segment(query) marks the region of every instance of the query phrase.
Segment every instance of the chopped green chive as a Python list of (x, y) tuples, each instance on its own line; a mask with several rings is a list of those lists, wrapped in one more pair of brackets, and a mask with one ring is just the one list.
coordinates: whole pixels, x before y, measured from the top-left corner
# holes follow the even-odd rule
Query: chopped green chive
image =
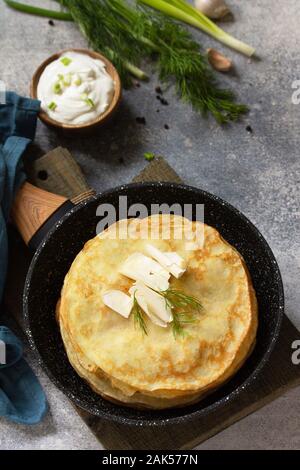
[(69, 86), (71, 85), (72, 77), (70, 73), (66, 75), (65, 75), (63, 79), (63, 84), (68, 87)]
[(68, 66), (72, 61), (71, 59), (67, 57), (64, 57), (60, 59), (61, 63), (65, 66)]
[(155, 154), (151, 152), (146, 152), (145, 154), (144, 152), (144, 157), (147, 161), (151, 161), (155, 158)]
[(76, 86), (80, 86), (82, 84), (82, 80), (79, 76), (74, 82)]
[(64, 75), (62, 74), (58, 74), (58, 78), (59, 80), (63, 80), (64, 79)]
[(92, 99), (88, 97), (87, 93), (85, 93), (81, 95), (81, 98), (88, 106), (93, 107), (95, 106), (95, 104)]
[(56, 82), (53, 86), (53, 90), (55, 94), (59, 94), (63, 91), (62, 90), (61, 86), (59, 82)]
[(94, 106), (95, 108), (95, 104), (92, 99), (89, 98), (88, 97), (85, 101), (87, 105), (93, 108)]
[(48, 106), (49, 109), (53, 111), (56, 109), (57, 105), (56, 103), (52, 101)]

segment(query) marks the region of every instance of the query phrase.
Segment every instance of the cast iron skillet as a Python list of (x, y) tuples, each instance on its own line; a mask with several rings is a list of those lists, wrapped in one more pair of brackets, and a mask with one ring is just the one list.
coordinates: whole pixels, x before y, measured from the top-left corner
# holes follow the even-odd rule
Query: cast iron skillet
[[(37, 353), (41, 363), (50, 378), (75, 404), (96, 416), (124, 424), (152, 426), (179, 423), (197, 417), (204, 417), (212, 411), (235, 398), (254, 381), (269, 357), (278, 338), (283, 313), (284, 299), (282, 282), (278, 266), (270, 247), (255, 226), (240, 212), (222, 199), (199, 189), (183, 185), (168, 183), (139, 183), (115, 188), (92, 198), (68, 211), (51, 229), (36, 251), (27, 276), (23, 300), (27, 334), (32, 347)], [(119, 195), (127, 195), (129, 204), (144, 203), (150, 210), (150, 204), (156, 203), (205, 204), (205, 222), (220, 231), (221, 235), (243, 255), (250, 272), (256, 292), (259, 306), (259, 325), (256, 345), (252, 354), (245, 364), (231, 380), (217, 391), (198, 403), (186, 407), (160, 411), (142, 411), (117, 405), (103, 399), (92, 391), (89, 387), (77, 374), (69, 364), (55, 319), (55, 308), (65, 276), (74, 258), (88, 240), (96, 235), (96, 226), (100, 219), (96, 215), (96, 209), (100, 203), (113, 203), (117, 208)]]

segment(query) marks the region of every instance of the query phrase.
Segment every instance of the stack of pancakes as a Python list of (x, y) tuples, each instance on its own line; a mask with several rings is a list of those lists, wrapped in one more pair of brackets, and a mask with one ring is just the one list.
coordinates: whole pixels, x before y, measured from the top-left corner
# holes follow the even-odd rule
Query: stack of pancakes
[[(171, 229), (168, 239), (145, 239), (145, 224), (162, 228), (166, 223), (174, 227), (183, 221), (180, 216), (158, 215), (136, 221), (134, 237), (126, 238), (120, 235), (120, 227), (129, 222), (123, 221), (114, 224), (86, 244), (74, 261), (66, 277), (57, 309), (57, 316), (62, 337), (69, 360), (73, 367), (95, 392), (107, 399), (129, 406), (159, 409), (184, 405), (197, 401), (221, 385), (237, 372), (248, 356), (254, 346), (257, 328), (257, 305), (255, 293), (245, 264), (240, 254), (221, 237), (216, 229), (198, 222), (189, 222), (193, 228), (203, 228), (203, 246), (188, 250), (186, 240), (178, 238)], [(164, 252), (175, 252), (187, 261), (187, 270), (180, 279), (172, 278), (169, 286), (197, 298), (203, 307), (196, 315), (193, 322), (184, 326), (185, 334), (174, 336), (171, 325), (165, 328), (156, 325), (147, 318), (147, 334), (143, 333), (134, 322), (133, 315), (126, 319), (103, 304), (102, 296), (107, 290), (116, 289), (127, 293), (134, 282), (119, 272), (120, 267), (131, 254), (143, 251), (149, 242)]]

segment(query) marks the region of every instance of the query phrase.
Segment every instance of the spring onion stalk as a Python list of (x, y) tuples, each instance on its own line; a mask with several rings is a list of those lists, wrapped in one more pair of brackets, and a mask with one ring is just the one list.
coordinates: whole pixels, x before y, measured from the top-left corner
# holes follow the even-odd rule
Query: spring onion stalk
[(139, 2), (160, 11), (165, 14), (177, 20), (182, 21), (203, 31), (217, 40), (228, 46), (249, 57), (250, 57), (255, 53), (255, 49), (230, 35), (217, 26), (217, 25), (202, 13), (184, 0), (139, 0)]
[[(123, 64), (125, 69), (132, 75), (139, 80), (148, 80), (148, 75), (141, 69), (132, 63), (126, 60), (123, 60)], [(111, 60), (113, 60), (114, 56), (116, 56), (115, 52), (111, 49), (107, 47), (107, 50), (110, 56)], [(87, 36), (84, 31), (85, 38)], [(83, 32), (83, 30), (81, 27), (81, 31)]]
[(140, 80), (148, 80), (149, 78), (147, 74), (142, 70), (133, 64), (127, 61), (124, 61), (124, 67), (135, 77)]
[(49, 18), (66, 21), (73, 21), (72, 15), (70, 13), (59, 11), (51, 10), (33, 6), (31, 5), (25, 4), (12, 0), (4, 0), (7, 5), (16, 10), (26, 13)]

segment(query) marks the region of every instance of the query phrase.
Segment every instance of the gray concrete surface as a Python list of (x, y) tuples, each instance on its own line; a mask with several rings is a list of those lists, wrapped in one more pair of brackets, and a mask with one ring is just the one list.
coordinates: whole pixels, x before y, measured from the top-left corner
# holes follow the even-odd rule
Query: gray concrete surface
[[(235, 22), (223, 25), (227, 30), (256, 47), (261, 61), (249, 60), (221, 46), (199, 32), (194, 33), (204, 47), (215, 46), (234, 59), (237, 73), (234, 77), (220, 76), (220, 82), (235, 88), (238, 98), (250, 106), (252, 112), (241, 122), (223, 129), (211, 120), (205, 120), (175, 98), (172, 88), (166, 92), (169, 106), (160, 107), (153, 91), (158, 82), (154, 75), (149, 83), (125, 93), (120, 111), (114, 123), (88, 139), (63, 139), (39, 123), (36, 141), (42, 153), (60, 144), (69, 148), (83, 168), (91, 184), (99, 191), (128, 181), (146, 165), (142, 155), (147, 150), (163, 155), (186, 182), (220, 195), (244, 212), (260, 229), (269, 242), (277, 257), (283, 276), (286, 295), (286, 313), (300, 329), (300, 306), (299, 282), (300, 269), (299, 218), (300, 171), (299, 144), (300, 105), (292, 104), (292, 82), (300, 79), (299, 45), (300, 41), (300, 2), (296, 0), (277, 2), (273, 0), (253, 0), (246, 2), (228, 0), (235, 14)], [(49, 26), (47, 19), (35, 18), (11, 11), (0, 2), (0, 77), (8, 87), (22, 94), (27, 94), (31, 75), (42, 60), (56, 51), (68, 47), (78, 47), (86, 45), (74, 24), (56, 22), (54, 27)], [(204, 443), (200, 448), (211, 449), (300, 448), (300, 389), (295, 389), (266, 407)], [(25, 428), (0, 420), (0, 447), (6, 449), (101, 449), (100, 445), (76, 414), (66, 398), (53, 385), (37, 367), (37, 372), (48, 395), (52, 412), (40, 426)], [(137, 125), (135, 116), (146, 116), (147, 126)], [(42, 1), (43, 5), (55, 5), (55, 2)], [(247, 124), (253, 128), (252, 134), (246, 131)], [(164, 130), (164, 124), (169, 124), (170, 130)]]

